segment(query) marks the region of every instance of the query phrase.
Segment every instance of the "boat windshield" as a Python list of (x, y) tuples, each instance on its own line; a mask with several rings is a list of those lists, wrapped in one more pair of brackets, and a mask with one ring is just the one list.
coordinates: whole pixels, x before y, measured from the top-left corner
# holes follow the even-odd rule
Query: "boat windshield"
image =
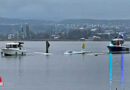
[(120, 45), (121, 43), (121, 46), (124, 42), (124, 40), (123, 39), (117, 40), (119, 39), (115, 39), (110, 42), (114, 45)]
[(6, 48), (18, 48), (18, 45), (6, 45)]

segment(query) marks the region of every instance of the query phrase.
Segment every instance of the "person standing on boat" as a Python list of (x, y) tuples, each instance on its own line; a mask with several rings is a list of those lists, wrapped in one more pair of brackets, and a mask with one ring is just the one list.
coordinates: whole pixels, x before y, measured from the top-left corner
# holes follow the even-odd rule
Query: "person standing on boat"
[(22, 46), (19, 42), (18, 46), (21, 51)]
[(50, 43), (49, 44), (48, 40), (46, 40), (46, 53), (50, 52), (49, 51)]
[(119, 46), (120, 45), (120, 41), (117, 41), (117, 45)]

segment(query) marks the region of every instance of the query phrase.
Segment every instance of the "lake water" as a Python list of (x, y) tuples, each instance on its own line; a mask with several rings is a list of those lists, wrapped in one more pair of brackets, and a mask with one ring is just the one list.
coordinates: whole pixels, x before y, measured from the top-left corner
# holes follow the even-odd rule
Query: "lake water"
[[(2, 78), (3, 83), (4, 81), (4, 87), (0, 87), (0, 90), (117, 90), (129, 90), (130, 88), (130, 77), (129, 79), (130, 73), (130, 54), (107, 54), (108, 50), (106, 46), (110, 43), (108, 42), (92, 42), (84, 41), (78, 42), (51, 41), (50, 44), (51, 44), (50, 51), (52, 54), (49, 56), (42, 55), (44, 51), (45, 53), (45, 42), (43, 41), (41, 42), (25, 42), (24, 46), (27, 50), (27, 54), (26, 56), (8, 57), (0, 57), (0, 75)], [(92, 54), (87, 54), (83, 55), (79, 54), (71, 55), (66, 55), (63, 53), (67, 50), (80, 50), (81, 48), (81, 44), (84, 42), (86, 45), (86, 49), (87, 51), (91, 51), (93, 52)], [(0, 42), (0, 48), (4, 47), (6, 42)], [(101, 54), (95, 57), (93, 53), (94, 53), (99, 53)], [(125, 43), (130, 45), (130, 41)]]

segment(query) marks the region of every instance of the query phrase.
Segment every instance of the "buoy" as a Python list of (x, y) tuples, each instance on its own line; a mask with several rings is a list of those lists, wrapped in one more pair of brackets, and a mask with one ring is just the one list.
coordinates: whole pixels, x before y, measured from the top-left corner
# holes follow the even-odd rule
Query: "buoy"
[(82, 49), (85, 49), (85, 43), (82, 44)]
[(4, 85), (2, 81), (1, 75), (0, 77), (0, 87), (3, 87)]

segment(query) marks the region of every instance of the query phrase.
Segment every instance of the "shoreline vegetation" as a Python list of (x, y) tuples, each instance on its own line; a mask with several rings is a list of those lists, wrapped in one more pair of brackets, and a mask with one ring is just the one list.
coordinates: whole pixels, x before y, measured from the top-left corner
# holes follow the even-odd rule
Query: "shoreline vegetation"
[(125, 39), (126, 41), (130, 41), (130, 30), (129, 32), (130, 26), (130, 20), (102, 20), (84, 19), (74, 19), (64, 20), (60, 22), (52, 22), (38, 21), (34, 20), (34, 21), (30, 20), (20, 21), (22, 20), (15, 21), (17, 20), (11, 19), (11, 22), (10, 19), (2, 18), (4, 19), (0, 19), (0, 41), (43, 41), (47, 40), (54, 41), (112, 41), (110, 40), (118, 36), (120, 34), (125, 34)]

